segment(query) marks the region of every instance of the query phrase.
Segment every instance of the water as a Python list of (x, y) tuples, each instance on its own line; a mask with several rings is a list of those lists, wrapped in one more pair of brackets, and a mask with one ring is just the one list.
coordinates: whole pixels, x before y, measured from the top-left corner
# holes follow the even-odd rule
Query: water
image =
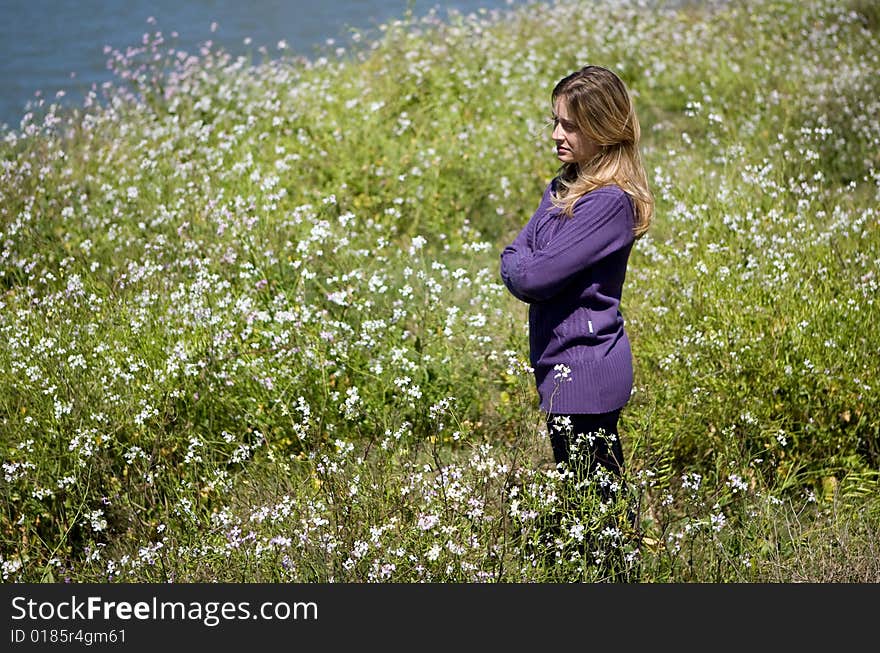
[[(403, 16), (409, 7), (419, 16), (435, 7), (444, 19), (450, 9), (469, 14), (480, 9), (501, 9), (525, 3), (521, 0), (461, 0), (454, 2), (413, 0), (167, 0), (0, 0), (0, 123), (17, 129), (28, 103), (38, 96), (68, 105), (79, 105), (90, 87), (114, 79), (106, 64), (109, 56), (103, 52), (105, 44), (119, 50), (140, 45), (143, 34), (159, 31), (170, 41), (171, 32), (178, 32), (174, 47), (196, 54), (201, 44), (210, 40), (234, 56), (266, 48), (269, 54), (279, 53), (278, 44), (284, 40), (288, 53), (312, 56), (331, 39), (345, 43), (349, 28), (370, 32), (381, 24)], [(146, 22), (155, 17), (156, 24)]]

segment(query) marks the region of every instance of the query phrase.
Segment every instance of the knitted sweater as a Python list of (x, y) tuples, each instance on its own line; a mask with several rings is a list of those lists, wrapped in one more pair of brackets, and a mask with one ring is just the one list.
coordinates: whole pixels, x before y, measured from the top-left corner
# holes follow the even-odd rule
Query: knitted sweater
[(616, 185), (603, 187), (590, 192), (576, 202), (573, 217), (566, 217), (550, 202), (555, 180), (549, 184), (535, 213), (515, 239), (501, 254), (501, 277), (512, 295), (529, 304), (529, 334), (530, 356), (542, 409), (553, 414), (605, 413), (623, 407), (629, 399), (633, 383), (632, 354), (619, 307), (629, 254), (633, 245), (634, 211), (630, 198)]

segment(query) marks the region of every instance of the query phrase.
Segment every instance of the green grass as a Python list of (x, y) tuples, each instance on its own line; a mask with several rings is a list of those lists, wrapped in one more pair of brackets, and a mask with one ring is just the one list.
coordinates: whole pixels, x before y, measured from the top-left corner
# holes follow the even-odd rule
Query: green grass
[[(0, 441), (3, 459), (0, 555), (4, 581), (603, 582), (877, 582), (880, 310), (877, 305), (880, 92), (876, 15), (866, 3), (806, 2), (729, 3), (653, 11), (628, 3), (610, 8), (587, 2), (540, 3), (496, 15), (405, 18), (340, 56), (248, 62), (218, 51), (191, 61), (113, 54), (121, 80), (89, 108), (70, 110), (43, 104), (0, 144)], [(499, 283), (499, 253), (531, 213), (555, 167), (547, 125), (550, 91), (558, 78), (589, 62), (617, 69), (633, 91), (642, 123), (643, 149), (658, 208), (654, 226), (633, 250), (622, 307), (634, 348), (637, 384), (621, 423), (628, 472), (616, 502), (556, 474), (528, 366), (526, 310)]]

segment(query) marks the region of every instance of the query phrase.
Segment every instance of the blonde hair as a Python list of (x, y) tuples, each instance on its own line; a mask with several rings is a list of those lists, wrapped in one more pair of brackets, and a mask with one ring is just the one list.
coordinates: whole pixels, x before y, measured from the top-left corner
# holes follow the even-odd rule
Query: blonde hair
[(563, 101), (580, 134), (599, 146), (599, 151), (594, 158), (584, 164), (566, 163), (559, 169), (557, 188), (553, 203), (571, 217), (576, 202), (585, 194), (599, 187), (616, 184), (632, 198), (635, 209), (634, 233), (637, 239), (648, 230), (654, 214), (654, 199), (649, 187), (639, 149), (640, 127), (631, 98), (622, 80), (607, 68), (589, 65), (560, 80), (553, 89), (551, 100), (555, 110), (558, 99)]

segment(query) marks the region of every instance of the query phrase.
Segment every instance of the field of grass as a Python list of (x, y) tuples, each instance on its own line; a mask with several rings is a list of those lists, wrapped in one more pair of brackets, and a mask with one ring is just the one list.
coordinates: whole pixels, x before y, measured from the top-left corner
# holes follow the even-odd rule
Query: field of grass
[[(217, 49), (184, 54), (153, 24), (141, 45), (110, 54), (119, 79), (74, 111), (44, 102), (0, 138), (0, 557), (3, 582), (880, 582), (880, 304), (880, 12), (868, 0), (762, 0), (649, 7), (641, 2), (541, 2), (510, 11), (401, 17), (371, 41), (354, 32), (345, 49), (314, 57), (233, 57)], [(633, 91), (643, 130), (643, 151), (657, 203), (656, 223), (633, 250), (622, 306), (634, 351), (636, 387), (620, 423), (628, 472), (616, 502), (606, 503), (555, 470), (528, 363), (526, 309), (499, 282), (499, 253), (531, 214), (557, 165), (549, 135), (550, 92), (557, 79), (590, 62), (615, 69)]]

